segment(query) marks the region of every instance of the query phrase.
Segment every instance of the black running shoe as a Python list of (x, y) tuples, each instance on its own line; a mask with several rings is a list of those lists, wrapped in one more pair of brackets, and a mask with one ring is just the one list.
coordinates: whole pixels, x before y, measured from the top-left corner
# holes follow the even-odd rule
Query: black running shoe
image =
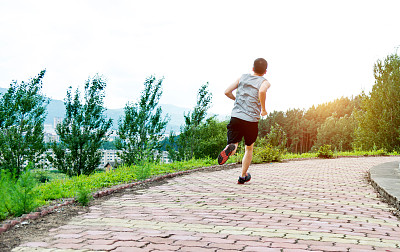
[(218, 161), (219, 165), (221, 165), (225, 163), (228, 159), (231, 154), (232, 156), (232, 153), (235, 149), (236, 148), (235, 144), (230, 144), (226, 146), (224, 150), (220, 153), (218, 157)]
[(239, 184), (245, 184), (243, 183), (248, 182), (251, 180), (251, 176), (250, 173), (246, 173), (246, 176), (244, 177), (239, 176), (238, 183)]

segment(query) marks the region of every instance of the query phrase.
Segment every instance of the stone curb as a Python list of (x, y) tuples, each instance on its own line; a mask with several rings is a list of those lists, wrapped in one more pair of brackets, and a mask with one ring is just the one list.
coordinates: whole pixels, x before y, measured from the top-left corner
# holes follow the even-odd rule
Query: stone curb
[(392, 205), (400, 212), (400, 170), (399, 161), (394, 162), (389, 162), (378, 165), (371, 168), (368, 174), (372, 185), (378, 192), (388, 203)]
[[(142, 181), (134, 182), (126, 184), (118, 185), (104, 190), (98, 191), (91, 195), (95, 198), (100, 198), (111, 194), (117, 192), (136, 186), (141, 185), (148, 183), (160, 181), (166, 179), (184, 175), (195, 172), (199, 171), (203, 171), (217, 168), (222, 169), (226, 169), (235, 168), (239, 166), (239, 165), (235, 163), (227, 164), (221, 166), (217, 165), (207, 167), (203, 167), (162, 175), (147, 179)], [(24, 221), (37, 219), (46, 215), (61, 207), (69, 205), (75, 203), (75, 199), (66, 199), (65, 202), (48, 207), (45, 208), (39, 212), (33, 212), (24, 215), (18, 218), (10, 220), (3, 224), (0, 228), (0, 234), (6, 231), (19, 224), (22, 224)]]

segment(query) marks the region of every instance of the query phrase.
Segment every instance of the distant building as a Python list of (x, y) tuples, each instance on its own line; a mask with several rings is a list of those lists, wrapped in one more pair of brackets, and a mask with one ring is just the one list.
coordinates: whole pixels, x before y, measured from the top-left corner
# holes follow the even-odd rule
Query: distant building
[(60, 140), (58, 135), (54, 133), (50, 133), (46, 132), (44, 134), (44, 142), (46, 143), (55, 142), (59, 142), (59, 140)]
[(169, 158), (169, 153), (167, 151), (163, 151), (162, 150), (161, 155), (156, 149), (153, 154), (154, 154), (154, 159), (160, 158), (159, 159), (161, 164), (162, 163), (171, 163), (171, 160)]
[(117, 153), (122, 151), (118, 150), (101, 150), (103, 155), (102, 156), (101, 162), (99, 166), (99, 168), (103, 168), (109, 163), (113, 166), (115, 166), (115, 164), (120, 164), (122, 161), (120, 157), (119, 157)]
[(54, 117), (53, 122), (54, 123), (53, 126), (55, 130), (57, 126), (57, 125), (62, 122), (64, 118), (58, 117)]
[(111, 129), (110, 134), (107, 140), (107, 141), (111, 141), (109, 142), (115, 141), (118, 136), (117, 132), (116, 130), (112, 130)]

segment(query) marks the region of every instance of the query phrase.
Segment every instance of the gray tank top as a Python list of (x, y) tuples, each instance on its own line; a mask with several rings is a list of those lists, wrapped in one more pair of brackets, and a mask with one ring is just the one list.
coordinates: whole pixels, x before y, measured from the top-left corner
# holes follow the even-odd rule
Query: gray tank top
[(260, 119), (261, 105), (259, 98), (259, 90), (262, 83), (266, 80), (264, 77), (256, 76), (249, 74), (245, 74), (240, 78), (238, 87), (236, 93), (236, 97), (233, 108), (231, 116), (247, 121), (252, 122), (256, 122)]

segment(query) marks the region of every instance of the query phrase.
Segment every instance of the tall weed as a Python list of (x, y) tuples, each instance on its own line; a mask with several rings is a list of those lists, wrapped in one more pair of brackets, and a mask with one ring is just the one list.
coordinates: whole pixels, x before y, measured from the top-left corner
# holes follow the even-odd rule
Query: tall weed
[(39, 205), (37, 192), (34, 190), (37, 184), (35, 179), (29, 170), (29, 165), (28, 168), (22, 173), (18, 179), (13, 178), (9, 173), (2, 173), (0, 185), (0, 210), (2, 213), (3, 219), (5, 215), (20, 216), (23, 214), (28, 213), (36, 209)]
[(83, 183), (80, 183), (78, 187), (77, 192), (75, 198), (78, 203), (83, 206), (88, 206), (93, 197), (92, 198), (91, 191), (88, 185), (84, 185)]
[(142, 162), (138, 165), (134, 166), (134, 172), (138, 180), (144, 180), (150, 177), (152, 169), (151, 164), (150, 162)]

